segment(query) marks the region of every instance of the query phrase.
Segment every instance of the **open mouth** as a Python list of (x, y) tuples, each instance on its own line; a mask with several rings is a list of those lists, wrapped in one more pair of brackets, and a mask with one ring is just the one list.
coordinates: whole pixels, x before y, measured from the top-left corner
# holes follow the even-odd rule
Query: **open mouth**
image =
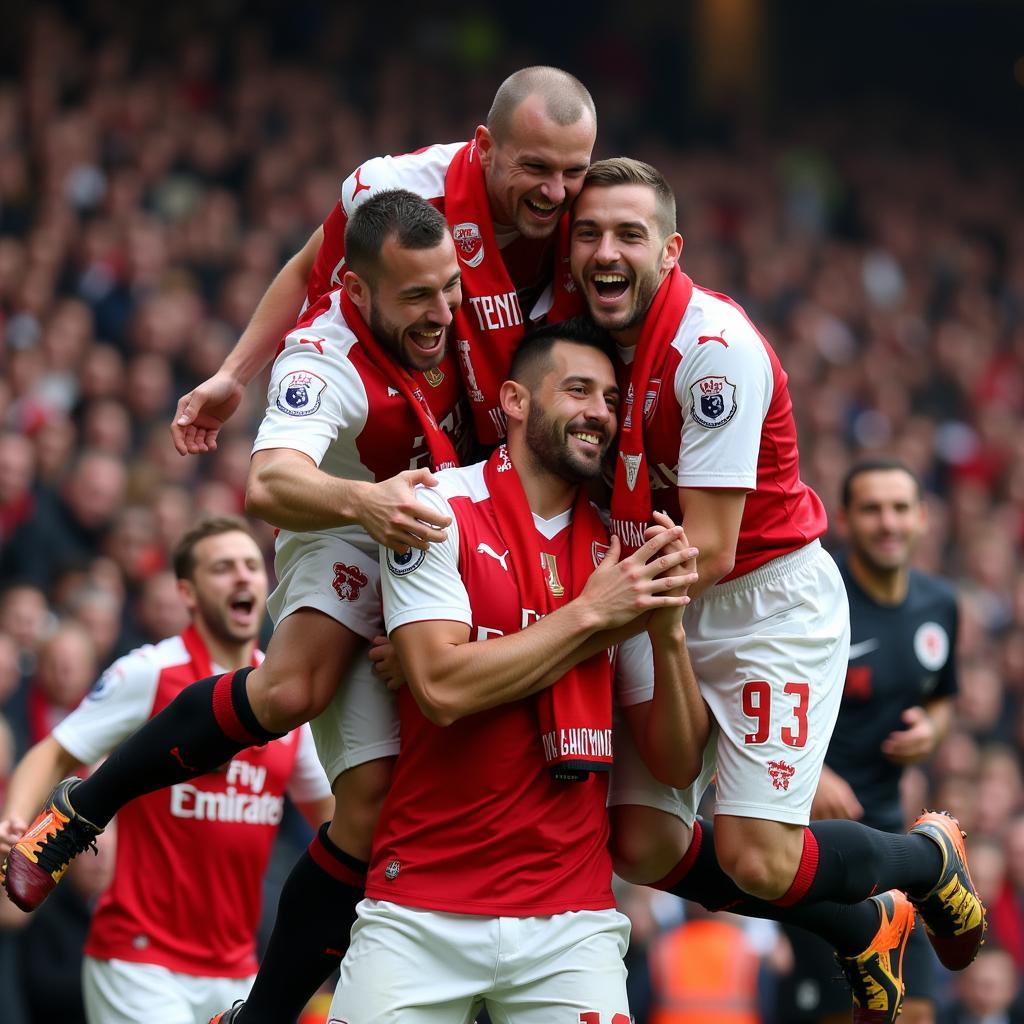
[(406, 333), (414, 346), (422, 353), (428, 355), (435, 354), (443, 343), (444, 337), (444, 327), (430, 325), (417, 328), (410, 328)]
[(599, 272), (592, 275), (590, 279), (593, 288), (601, 299), (612, 301), (619, 299), (625, 294), (629, 287), (628, 277), (622, 272)]
[(229, 601), (229, 610), (233, 617), (240, 619), (248, 619), (252, 614), (255, 608), (255, 599), (252, 595), (246, 594), (242, 594), (234, 597)]
[(559, 213), (561, 209), (561, 204), (556, 204), (540, 199), (524, 198), (524, 203), (533, 215), (539, 219), (547, 221), (554, 219)]

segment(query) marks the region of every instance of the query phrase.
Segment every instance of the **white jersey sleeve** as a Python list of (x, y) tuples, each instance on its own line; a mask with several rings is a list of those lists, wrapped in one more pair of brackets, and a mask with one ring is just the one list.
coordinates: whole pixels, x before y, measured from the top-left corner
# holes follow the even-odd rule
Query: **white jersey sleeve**
[(367, 418), (368, 404), (364, 385), (347, 354), (356, 340), (340, 316), (338, 293), (333, 293), (330, 309), (306, 326), (291, 332), (286, 338), (284, 347), (274, 362), (268, 391), (267, 408), (253, 447), (253, 452), (276, 448), (292, 449), (306, 455), (319, 465), (328, 449), (343, 431), (352, 431), (355, 436), (362, 431)]
[(616, 663), (615, 688), (615, 702), (623, 708), (647, 702), (653, 699), (654, 689), (654, 669), (653, 652), (650, 640), (646, 633), (642, 633), (625, 641), (619, 645)]
[(415, 621), (449, 620), (473, 624), (469, 597), (459, 570), (459, 536), (457, 522), (449, 502), (430, 487), (418, 486), (416, 499), (433, 507), (452, 519), (445, 541), (431, 544), (426, 552), (414, 549), (405, 555), (397, 555), (395, 551), (382, 546), (380, 552), (382, 594), (385, 625), (388, 633), (402, 625)]
[(675, 395), (683, 414), (677, 477), (679, 486), (755, 489), (763, 423), (773, 396), (772, 366), (760, 337), (740, 312), (720, 299), (704, 296), (684, 318), (675, 342), (682, 355), (675, 376)]
[(289, 780), (286, 790), (288, 796), (294, 803), (309, 803), (325, 799), (331, 795), (331, 787), (317, 754), (309, 723), (301, 725), (296, 731), (296, 740), (298, 746), (292, 774)]
[(105, 755), (144, 724), (151, 716), (162, 665), (150, 654), (155, 648), (145, 646), (117, 660), (100, 677), (92, 689), (77, 707), (54, 728), (52, 735), (65, 750), (83, 764), (92, 764)]

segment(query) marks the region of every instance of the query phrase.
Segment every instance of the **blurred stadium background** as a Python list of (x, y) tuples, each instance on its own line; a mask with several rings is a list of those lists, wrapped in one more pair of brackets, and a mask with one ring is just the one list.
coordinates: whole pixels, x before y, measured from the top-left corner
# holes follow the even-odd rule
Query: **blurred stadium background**
[[(856, 454), (893, 452), (912, 464), (926, 484), (933, 525), (918, 562), (957, 581), (961, 602), (961, 688), (956, 725), (928, 772), (909, 773), (908, 805), (937, 804), (957, 812), (971, 835), (975, 875), (992, 910), (992, 934), (1024, 976), (1024, 580), (1019, 573), (1024, 519), (1024, 5), (1014, 0), (867, 0), (854, 4), (744, 0), (580, 5), (521, 0), (500, 12), (469, 4), (261, 2), (233, 0), (157, 5), (81, 0), (64, 4), (0, 5), (0, 366), (0, 789), (14, 757), (79, 700), (101, 666), (132, 647), (174, 633), (183, 623), (166, 561), (169, 547), (199, 511), (240, 511), (251, 437), (262, 410), (263, 388), (255, 383), (213, 455), (182, 460), (173, 450), (166, 427), (177, 396), (218, 367), (275, 272), (331, 209), (344, 174), (368, 156), (470, 137), (502, 77), (519, 66), (550, 62), (575, 72), (592, 90), (600, 112), (597, 155), (634, 154), (664, 169), (679, 194), (685, 268), (698, 282), (736, 297), (767, 334), (788, 370), (801, 436), (804, 475), (834, 510), (840, 478)], [(63, 908), (59, 943), (45, 910), (27, 931), (0, 933), (0, 1018), (7, 1024), (51, 1024), (58, 992), (63, 1024), (76, 1021), (77, 957), (96, 878), (83, 873), (76, 905)], [(643, 956), (654, 934), (678, 921), (678, 907), (631, 889), (622, 902), (633, 918), (637, 1022), (644, 1023)], [(766, 991), (787, 963), (773, 932), (756, 931)], [(296, 826), (279, 856), (288, 865), (302, 836)], [(949, 1004), (959, 993), (952, 979), (941, 979)]]

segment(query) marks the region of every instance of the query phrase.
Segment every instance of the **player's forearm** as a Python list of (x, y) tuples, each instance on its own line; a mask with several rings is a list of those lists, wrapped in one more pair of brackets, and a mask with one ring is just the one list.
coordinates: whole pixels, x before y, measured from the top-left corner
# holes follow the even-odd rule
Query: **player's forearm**
[(27, 822), (33, 818), (49, 793), (57, 783), (81, 764), (59, 744), (52, 736), (48, 736), (30, 749), (18, 764), (9, 782), (7, 798), (3, 814), (4, 820), (16, 819)]
[(368, 482), (344, 480), (323, 472), (308, 458), (277, 449), (269, 452), (259, 452), (254, 456), (247, 483), (245, 505), (247, 514), (261, 519), (276, 527), (296, 532), (320, 531), (358, 523), (362, 501), (372, 484)]
[(670, 634), (651, 634), (655, 682), (650, 712), (647, 718), (641, 751), (649, 769), (660, 781), (678, 788), (689, 786), (700, 775), (704, 748), (710, 734), (711, 719), (690, 662), (685, 642), (685, 635), (681, 627)]
[(271, 362), (283, 337), (294, 327), (306, 295), (309, 277), (322, 234), (322, 229), (312, 237), (318, 240), (310, 253), (312, 240), (289, 260), (272, 281), (231, 353), (225, 359), (222, 370), (246, 385)]
[(542, 687), (553, 684), (572, 668), (600, 652), (616, 646), (638, 635), (644, 631), (647, 619), (647, 615), (641, 615), (626, 625), (611, 629), (600, 630), (587, 638), (573, 648), (567, 648), (558, 664), (545, 674)]
[(578, 646), (599, 630), (593, 614), (582, 602), (573, 601), (519, 632), (478, 642), (448, 644), (424, 657), (421, 651), (403, 649), (400, 638), (396, 643), (409, 686), (422, 711), (436, 725), (449, 725), (466, 716), (533, 695), (549, 686), (561, 676), (551, 672), (563, 662), (565, 648)]

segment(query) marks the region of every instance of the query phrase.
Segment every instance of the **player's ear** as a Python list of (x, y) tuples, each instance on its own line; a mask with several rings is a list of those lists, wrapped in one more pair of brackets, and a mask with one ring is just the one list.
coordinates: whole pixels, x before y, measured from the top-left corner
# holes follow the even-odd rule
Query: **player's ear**
[(681, 235), (677, 232), (673, 232), (666, 240), (663, 250), (662, 263), (662, 270), (665, 271), (671, 270), (674, 265), (678, 263), (683, 249), (683, 240)]
[(486, 169), (489, 165), (493, 156), (494, 140), (488, 128), (484, 125), (478, 125), (474, 134), (474, 140), (481, 164)]
[(351, 301), (364, 313), (369, 305), (369, 285), (365, 280), (355, 273), (349, 270), (343, 276), (343, 286)]
[(525, 387), (515, 381), (507, 380), (502, 384), (499, 394), (501, 408), (509, 420), (525, 421), (529, 402), (529, 393)]
[(186, 579), (179, 579), (176, 581), (178, 591), (183, 603), (191, 615), (196, 607), (197, 603), (194, 583)]

